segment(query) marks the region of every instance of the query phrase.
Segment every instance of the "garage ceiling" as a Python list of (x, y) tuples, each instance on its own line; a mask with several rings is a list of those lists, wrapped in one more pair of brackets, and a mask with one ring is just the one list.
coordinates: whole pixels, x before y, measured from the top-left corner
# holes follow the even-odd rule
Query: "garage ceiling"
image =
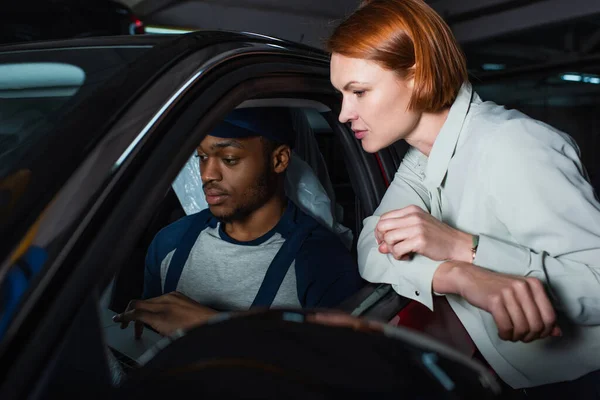
[[(154, 24), (183, 26), (191, 28), (206, 29), (263, 30), (282, 32), (278, 35), (297, 41), (301, 39), (318, 45), (322, 40), (321, 34), (328, 33), (337, 20), (355, 9), (361, 0), (167, 0), (122, 0), (144, 19)], [(456, 36), (463, 44), (480, 42), (513, 33), (526, 31), (553, 24), (560, 24), (591, 16), (600, 17), (600, 1), (596, 0), (429, 0), (428, 3), (442, 15), (451, 25)]]
[[(476, 79), (499, 73), (488, 69), (499, 69), (503, 72), (531, 68), (536, 68), (561, 63), (597, 60), (600, 55), (600, 0), (426, 0), (448, 22), (467, 55), (471, 75)], [(147, 24), (195, 29), (251, 31), (307, 44), (320, 48), (338, 21), (357, 7), (361, 0), (121, 0), (132, 8)], [(493, 90), (497, 93), (503, 92), (508, 100), (518, 99), (522, 90), (499, 83)], [(538, 81), (529, 81), (527, 90), (536, 98), (541, 89)], [(590, 87), (576, 90), (598, 90)]]

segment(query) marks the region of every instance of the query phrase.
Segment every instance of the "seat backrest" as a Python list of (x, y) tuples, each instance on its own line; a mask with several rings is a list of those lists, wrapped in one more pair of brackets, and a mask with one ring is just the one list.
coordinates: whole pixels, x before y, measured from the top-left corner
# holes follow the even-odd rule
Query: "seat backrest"
[(325, 160), (321, 152), (313, 130), (306, 115), (302, 109), (292, 108), (290, 110), (294, 130), (296, 134), (296, 140), (294, 148), (294, 152), (310, 167), (318, 179), (331, 201), (332, 211), (335, 216), (335, 211), (336, 197)]

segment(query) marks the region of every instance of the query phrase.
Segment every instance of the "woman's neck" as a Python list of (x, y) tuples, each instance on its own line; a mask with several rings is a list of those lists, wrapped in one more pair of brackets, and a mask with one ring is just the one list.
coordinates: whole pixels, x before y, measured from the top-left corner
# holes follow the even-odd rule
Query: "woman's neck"
[(437, 138), (449, 114), (449, 108), (446, 108), (441, 111), (433, 113), (429, 112), (424, 112), (418, 122), (412, 133), (405, 139), (409, 145), (415, 148), (428, 157)]

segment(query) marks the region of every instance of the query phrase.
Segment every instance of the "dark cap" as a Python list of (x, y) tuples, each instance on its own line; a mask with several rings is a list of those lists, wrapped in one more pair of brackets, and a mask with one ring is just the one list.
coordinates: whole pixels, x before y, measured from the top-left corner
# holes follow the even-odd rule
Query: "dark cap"
[(243, 138), (261, 136), (265, 137), (279, 143), (286, 144), (293, 148), (295, 140), (295, 134), (291, 117), (291, 114), (287, 108), (283, 107), (278, 108), (266, 107), (258, 107), (254, 108), (247, 108), (235, 109), (225, 118), (223, 122), (212, 131), (209, 135), (221, 138)]

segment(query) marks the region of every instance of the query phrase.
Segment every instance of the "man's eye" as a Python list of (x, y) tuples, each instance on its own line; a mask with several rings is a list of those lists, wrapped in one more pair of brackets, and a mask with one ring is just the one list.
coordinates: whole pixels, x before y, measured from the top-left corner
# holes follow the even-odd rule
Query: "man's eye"
[(208, 158), (206, 155), (197, 154), (196, 152), (195, 157), (200, 159), (200, 161), (206, 161), (207, 157)]
[(237, 164), (238, 160), (239, 159), (225, 158), (224, 157), (223, 161), (225, 164), (231, 166)]

